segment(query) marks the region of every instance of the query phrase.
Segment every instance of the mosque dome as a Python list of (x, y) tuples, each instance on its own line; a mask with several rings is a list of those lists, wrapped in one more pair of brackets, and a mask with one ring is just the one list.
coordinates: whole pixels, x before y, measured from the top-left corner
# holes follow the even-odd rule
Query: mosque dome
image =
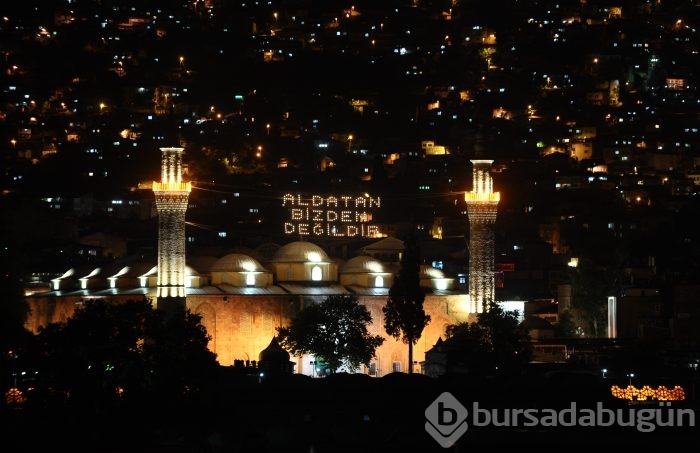
[(309, 262), (328, 263), (332, 261), (321, 247), (309, 242), (303, 241), (296, 241), (287, 244), (279, 248), (275, 253), (270, 261), (273, 262)]
[(216, 262), (212, 264), (211, 269), (212, 272), (267, 272), (267, 270), (256, 260), (247, 255), (236, 253), (232, 253), (219, 258)]
[(386, 273), (388, 272), (383, 264), (378, 260), (370, 256), (360, 255), (347, 260), (342, 266), (339, 272), (342, 273)]
[(197, 256), (187, 259), (187, 264), (201, 274), (208, 274), (211, 270), (212, 265), (219, 259), (215, 256), (205, 255), (200, 255), (202, 256)]
[(188, 265), (186, 265), (185, 268), (185, 275), (188, 276), (199, 276), (200, 274), (197, 269), (195, 269), (192, 267)]
[(420, 265), (420, 277), (423, 278), (435, 279), (436, 278), (440, 279), (445, 278), (444, 272), (440, 269), (425, 265)]
[(446, 276), (443, 270), (427, 265), (421, 265), (419, 273), (420, 285), (425, 288), (430, 288), (433, 290), (449, 290), (454, 289), (455, 279)]

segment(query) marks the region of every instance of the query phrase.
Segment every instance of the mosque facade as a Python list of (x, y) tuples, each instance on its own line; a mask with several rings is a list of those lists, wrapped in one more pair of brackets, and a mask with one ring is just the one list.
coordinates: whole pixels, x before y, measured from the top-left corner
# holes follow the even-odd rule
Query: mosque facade
[[(409, 370), (407, 345), (385, 334), (382, 309), (385, 304), (396, 270), (369, 255), (359, 255), (347, 260), (333, 259), (318, 245), (310, 241), (293, 241), (278, 247), (269, 259), (264, 261), (239, 251), (221, 256), (198, 256), (191, 259), (185, 270), (186, 308), (201, 316), (203, 324), (211, 338), (209, 346), (221, 365), (231, 365), (236, 361), (254, 361), (277, 333), (276, 328), (284, 325), (308, 304), (319, 303), (329, 296), (339, 294), (354, 294), (373, 316), (369, 333), (386, 337), (371, 364), (358, 371), (375, 376), (382, 376), (391, 372)], [(27, 296), (31, 311), (26, 327), (35, 332), (50, 323), (66, 321), (82, 305), (97, 299), (105, 299), (118, 303), (145, 297), (155, 302), (158, 295), (157, 264), (139, 262), (113, 267), (72, 269), (51, 282), (52, 290)], [(439, 269), (423, 265), (421, 269), (421, 284), (426, 292), (424, 308), (432, 318), (414, 349), (413, 371), (420, 372), (424, 355), (445, 333), (447, 325), (468, 320), (468, 293), (456, 287), (454, 279), (448, 277)], [(317, 373), (314, 356), (292, 357), (295, 372), (313, 376)], [(378, 240), (399, 247), (401, 242), (393, 238)]]
[[(186, 256), (184, 231), (187, 201), (191, 185), (183, 180), (182, 161), (183, 148), (162, 148), (162, 181), (153, 183), (159, 218), (157, 262), (126, 262), (108, 266), (68, 270), (61, 276), (52, 280), (50, 290), (26, 296), (31, 312), (26, 326), (34, 333), (50, 323), (66, 321), (82, 305), (96, 299), (104, 299), (116, 302), (147, 298), (160, 308), (167, 308), (171, 304), (181, 304), (200, 317), (210, 337), (209, 347), (221, 365), (255, 361), (276, 336), (278, 327), (287, 325), (294, 316), (310, 304), (319, 303), (331, 295), (353, 294), (367, 308), (372, 317), (369, 333), (386, 337), (372, 362), (358, 371), (379, 377), (392, 372), (420, 372), (426, 353), (444, 336), (447, 325), (473, 320), (483, 308), (484, 298), (493, 298), (493, 237), (489, 234), (496, 212), (498, 194), (493, 192), (489, 171), (490, 161), (473, 161), (475, 182), (474, 191), (466, 196), (473, 238), (470, 244), (476, 254), (471, 260), (468, 293), (455, 284), (455, 279), (445, 275), (442, 270), (426, 265), (420, 266), (420, 283), (426, 294), (424, 308), (431, 320), (413, 349), (414, 363), (408, 363), (408, 346), (385, 333), (382, 308), (386, 305), (389, 290), (398, 271), (398, 258), (391, 265), (379, 256), (401, 256), (404, 242), (396, 238), (383, 237), (348, 259), (331, 258), (321, 246), (311, 240), (294, 240), (283, 245), (267, 244), (265, 253), (235, 251), (218, 256)], [(283, 197), (282, 204), (289, 204), (290, 218), (285, 227), (337, 234), (371, 232), (371, 208), (380, 207), (380, 199), (313, 196), (307, 200), (292, 195)], [(292, 357), (295, 372), (315, 376), (318, 372), (314, 356)], [(317, 228), (312, 224), (316, 219), (326, 219)]]

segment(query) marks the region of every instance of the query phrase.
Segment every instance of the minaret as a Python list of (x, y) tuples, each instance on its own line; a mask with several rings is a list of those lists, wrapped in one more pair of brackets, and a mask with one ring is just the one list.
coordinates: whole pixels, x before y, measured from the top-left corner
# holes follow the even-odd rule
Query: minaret
[(153, 188), (159, 220), (157, 295), (157, 308), (169, 309), (177, 307), (184, 308), (186, 299), (185, 288), (185, 215), (188, 204), (188, 197), (191, 190), (191, 182), (182, 182), (182, 154), (184, 149), (180, 147), (165, 147), (160, 149), (162, 154), (161, 171), (161, 182), (153, 182)]
[(470, 230), (469, 251), (469, 285), (470, 315), (483, 312), (485, 304), (489, 302), (495, 302), (494, 256), (495, 252), (495, 238), (493, 229), (497, 214), (497, 206), (500, 199), (500, 194), (493, 191), (493, 182), (490, 171), (493, 160), (471, 159), (473, 167), (473, 184), (472, 191), (465, 193)]

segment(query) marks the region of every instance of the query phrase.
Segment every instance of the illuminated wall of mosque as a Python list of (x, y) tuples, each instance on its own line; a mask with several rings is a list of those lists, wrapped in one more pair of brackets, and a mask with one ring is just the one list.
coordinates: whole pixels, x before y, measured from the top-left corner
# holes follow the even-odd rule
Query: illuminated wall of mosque
[[(287, 324), (291, 318), (303, 305), (299, 296), (227, 296), (217, 295), (188, 296), (188, 308), (194, 312), (202, 315), (202, 323), (212, 337), (210, 349), (217, 354), (218, 362), (223, 365), (232, 365), (234, 360), (256, 360), (260, 351), (265, 348), (276, 333), (276, 327)], [(422, 337), (414, 347), (414, 360), (419, 362), (424, 359), (424, 352), (430, 349), (441, 336), (444, 340), (445, 327), (450, 324), (466, 320), (464, 296), (439, 296), (427, 295), (424, 304), (425, 310), (431, 317), (431, 322), (425, 329)], [(371, 334), (385, 336), (385, 343), (377, 350), (377, 360), (381, 374), (391, 372), (394, 362), (400, 362), (401, 371), (407, 371), (407, 345), (388, 337), (384, 331), (382, 309), (386, 302), (386, 296), (364, 296), (359, 299), (368, 309), (372, 316), (373, 322), (369, 329)], [(296, 371), (311, 375), (308, 361), (297, 359)], [(315, 299), (320, 302), (325, 296), (319, 296)]]
[[(232, 365), (235, 360), (257, 360), (259, 352), (268, 346), (278, 326), (286, 325), (294, 314), (303, 306), (301, 296), (285, 295), (234, 295), (218, 293), (209, 295), (191, 295), (187, 297), (187, 309), (202, 316), (202, 323), (211, 337), (209, 347), (221, 365)], [(414, 361), (421, 362), (426, 351), (432, 348), (441, 336), (444, 340), (445, 326), (466, 320), (466, 295), (447, 296), (427, 295), (424, 304), (425, 310), (431, 317), (431, 322), (425, 329), (421, 338), (414, 347)], [(386, 335), (383, 326), (382, 308), (386, 302), (386, 296), (363, 296), (359, 299), (370, 311), (373, 321), (369, 328), (371, 334), (385, 336), (385, 343), (377, 350), (376, 367), (380, 376), (392, 372), (397, 365), (401, 371), (408, 371), (408, 346)], [(35, 333), (50, 323), (66, 321), (87, 299), (82, 295), (55, 297), (27, 297), (31, 312), (26, 327)], [(313, 375), (307, 358), (291, 358), (297, 361), (296, 372)], [(142, 296), (122, 294), (117, 296), (104, 298), (117, 303), (137, 299)], [(320, 302), (326, 296), (316, 296), (315, 301)]]

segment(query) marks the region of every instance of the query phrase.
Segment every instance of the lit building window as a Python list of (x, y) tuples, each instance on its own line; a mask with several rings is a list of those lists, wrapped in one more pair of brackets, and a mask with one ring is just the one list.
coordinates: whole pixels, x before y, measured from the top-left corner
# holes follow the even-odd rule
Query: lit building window
[(382, 276), (376, 276), (375, 279), (375, 287), (376, 287), (380, 288), (384, 286), (384, 280)]
[(311, 275), (312, 281), (321, 281), (322, 279), (322, 269), (318, 266), (313, 266)]
[(369, 366), (368, 373), (371, 376), (376, 376), (377, 374), (377, 366), (376, 362), (371, 362)]

